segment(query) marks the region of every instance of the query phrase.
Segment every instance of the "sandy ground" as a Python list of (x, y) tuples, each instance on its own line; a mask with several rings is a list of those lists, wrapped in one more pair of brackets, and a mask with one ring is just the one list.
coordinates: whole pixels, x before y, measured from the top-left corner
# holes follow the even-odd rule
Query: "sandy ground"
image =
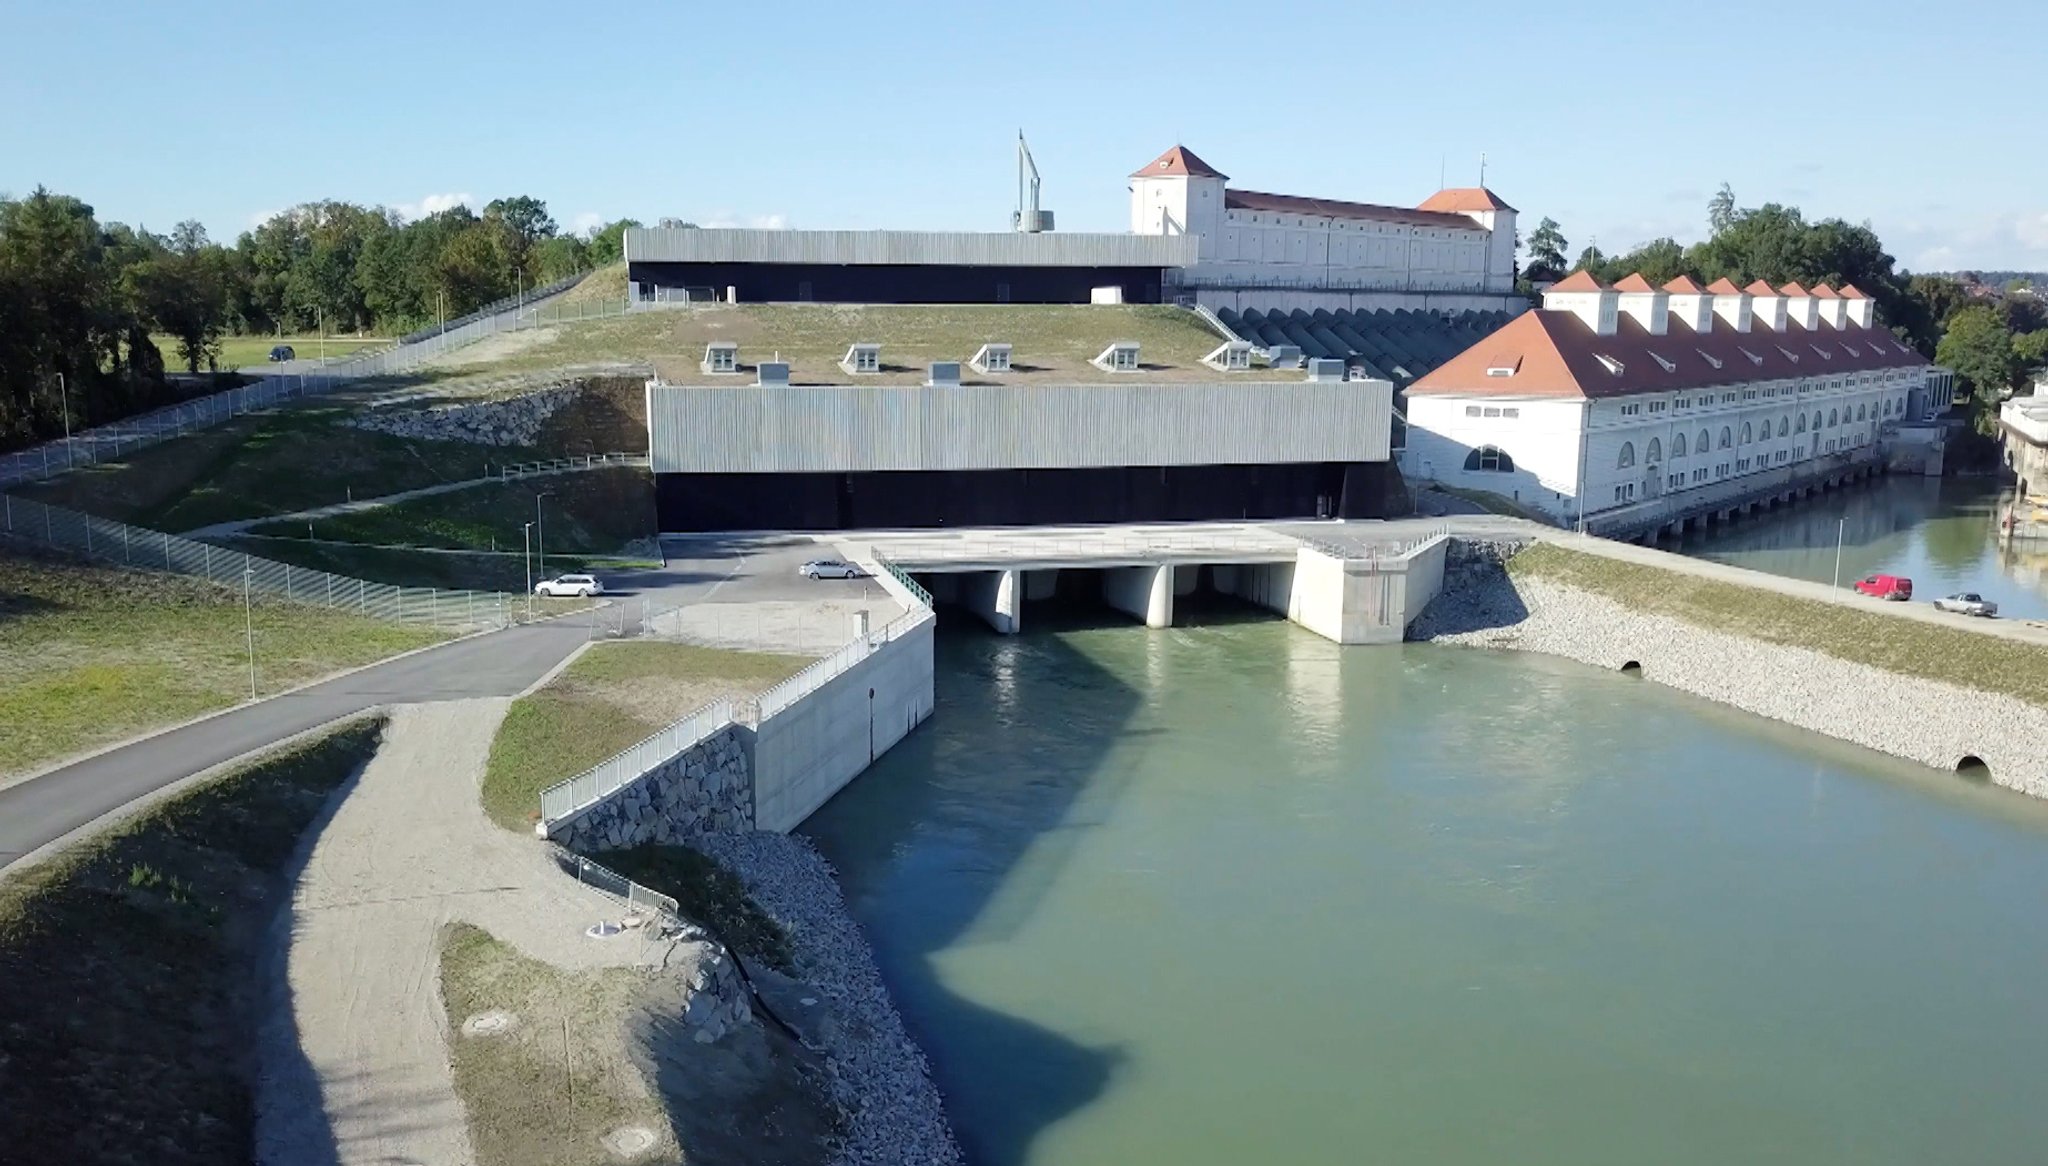
[(449, 1034), (437, 985), (438, 934), (449, 921), (471, 922), (527, 956), (566, 970), (667, 963), (674, 969), (694, 960), (696, 948), (641, 938), (637, 932), (604, 941), (581, 934), (594, 921), (621, 917), (620, 904), (561, 875), (539, 842), (504, 831), (484, 818), (476, 796), (490, 745), (509, 700), (478, 699), (399, 707), (393, 712), (384, 744), (315, 838), (277, 938), (280, 991), (263, 1037), (256, 1160), (267, 1165), (420, 1163), (465, 1166), (475, 1160), (449, 1067)]
[(475, 342), (434, 357), (422, 366), (430, 368), (460, 368), (489, 363), (510, 357), (533, 347), (552, 341), (558, 332), (550, 326), (498, 332)]

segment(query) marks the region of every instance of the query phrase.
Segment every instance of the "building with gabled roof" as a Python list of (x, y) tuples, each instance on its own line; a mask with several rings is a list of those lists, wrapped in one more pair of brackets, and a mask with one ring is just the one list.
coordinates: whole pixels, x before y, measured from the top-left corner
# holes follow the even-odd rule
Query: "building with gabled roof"
[(1874, 320), (1874, 302), (1853, 288), (1774, 287), (1759, 280), (1740, 290), (1724, 278), (1704, 288), (1684, 276), (1657, 287), (1636, 273), (1609, 287), (1582, 270), (1548, 289), (1542, 309), (1522, 314), (1407, 387), (1408, 448), (1405, 467), (1413, 476), (1502, 495), (1559, 520), (1605, 530), (1653, 529), (1692, 514), (1727, 511), (1808, 482), (1864, 472), (1880, 463), (1880, 442), (1891, 429), (1946, 405), (1948, 376)]

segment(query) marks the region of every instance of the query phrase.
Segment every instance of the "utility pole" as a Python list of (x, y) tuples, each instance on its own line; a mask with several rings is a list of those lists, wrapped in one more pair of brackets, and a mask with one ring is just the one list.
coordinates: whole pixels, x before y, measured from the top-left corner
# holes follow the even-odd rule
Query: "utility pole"
[(60, 397), (63, 416), (63, 425), (66, 448), (66, 462), (68, 467), (73, 464), (73, 454), (71, 433), (69, 423), (68, 390), (64, 375), (60, 370), (56, 375), (60, 388)]
[(251, 588), (253, 576), (253, 568), (245, 566), (244, 577), (245, 631), (247, 645), (250, 688), (250, 700), (257, 700), (257, 678), (253, 642), (253, 619), (251, 599)]
[(1840, 585), (1840, 572), (1843, 544), (1845, 536), (1846, 518), (1845, 516), (1838, 521), (1838, 541), (1835, 561), (1833, 586), (1838, 589)]
[(324, 307), (317, 307), (316, 312), (316, 318), (318, 322), (319, 342), (319, 358), (323, 365), (325, 360), (324, 343), (325, 339), (324, 324)]
[(545, 578), (544, 555), (544, 528), (542, 524), (542, 500), (551, 494), (551, 491), (540, 491), (535, 495), (536, 511), (535, 529), (536, 559), (540, 575)]
[(532, 619), (532, 601), (534, 590), (532, 551), (532, 523), (525, 523), (522, 528), (525, 539), (524, 559), (526, 571), (526, 602), (528, 619)]

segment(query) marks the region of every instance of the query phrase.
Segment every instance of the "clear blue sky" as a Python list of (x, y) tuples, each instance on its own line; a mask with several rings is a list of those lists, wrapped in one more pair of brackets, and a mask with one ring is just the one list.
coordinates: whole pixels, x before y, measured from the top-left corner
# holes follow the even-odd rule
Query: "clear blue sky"
[(1249, 189), (1411, 205), (1435, 189), (1441, 165), (1454, 185), (1472, 183), (1484, 151), (1489, 184), (1534, 220), (1557, 217), (1575, 250), (1594, 238), (1611, 253), (1658, 234), (1697, 238), (1709, 194), (1727, 180), (1744, 206), (1775, 200), (1874, 226), (1906, 267), (2048, 268), (2048, 139), (2039, 110), (2048, 7), (2037, 0), (1873, 0), (1857, 3), (1556, 4), (1036, 0), (1032, 4), (846, 3), (462, 3), (422, 0), (311, 6), (233, 0), (0, 0), (0, 192), (23, 195), (39, 184), (84, 198), (105, 218), (163, 229), (192, 216), (228, 240), (267, 212), (321, 197), (418, 209), (434, 197), (534, 194), (566, 228), (623, 215), (808, 227), (1005, 228), (1014, 199), (1013, 134), (1026, 129), (1062, 230), (1126, 230), (1125, 175), (1179, 140)]

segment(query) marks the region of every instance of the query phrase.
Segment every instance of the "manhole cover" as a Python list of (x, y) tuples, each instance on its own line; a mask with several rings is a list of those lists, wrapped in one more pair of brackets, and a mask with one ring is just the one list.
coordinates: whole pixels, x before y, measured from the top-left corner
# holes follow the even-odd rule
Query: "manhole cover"
[(630, 1160), (646, 1155), (654, 1149), (658, 1140), (654, 1131), (645, 1127), (627, 1126), (613, 1130), (602, 1138), (602, 1143), (608, 1151), (617, 1157)]
[(610, 938), (621, 934), (624, 929), (620, 923), (612, 921), (602, 921), (587, 928), (585, 933), (588, 938)]
[(494, 1010), (473, 1015), (463, 1022), (462, 1031), (466, 1036), (481, 1037), (500, 1035), (512, 1029), (516, 1023), (516, 1017), (508, 1012)]

